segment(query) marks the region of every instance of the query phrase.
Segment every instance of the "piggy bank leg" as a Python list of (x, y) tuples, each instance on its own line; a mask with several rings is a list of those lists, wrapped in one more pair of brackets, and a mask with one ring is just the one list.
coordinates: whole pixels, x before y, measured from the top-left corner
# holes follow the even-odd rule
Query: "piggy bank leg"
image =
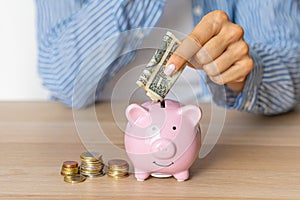
[(173, 175), (177, 180), (179, 182), (181, 182), (187, 180), (189, 177), (189, 171), (187, 170), (183, 171), (182, 171)]
[(150, 175), (150, 173), (148, 172), (142, 172), (138, 170), (134, 170), (137, 171), (139, 171), (135, 173), (135, 178), (136, 176), (137, 181), (141, 181), (141, 182), (148, 178)]

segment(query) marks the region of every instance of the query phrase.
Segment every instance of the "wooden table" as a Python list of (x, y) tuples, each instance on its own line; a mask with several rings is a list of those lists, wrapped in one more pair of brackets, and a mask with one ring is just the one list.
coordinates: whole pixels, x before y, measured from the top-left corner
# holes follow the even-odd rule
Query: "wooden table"
[[(99, 178), (91, 179), (79, 184), (69, 184), (64, 182), (60, 172), (62, 162), (66, 160), (79, 160), (79, 155), (86, 150), (81, 138), (85, 128), (93, 127), (93, 107), (88, 109), (74, 112), (59, 103), (53, 102), (0, 102), (0, 150), (1, 154), (0, 163), (0, 199), (106, 199), (110, 198), (123, 199), (205, 199), (300, 199), (300, 118), (299, 111), (295, 111), (288, 114), (274, 117), (266, 117), (232, 111), (227, 111), (225, 123), (221, 137), (213, 150), (206, 158), (197, 160), (192, 167), (190, 180), (183, 182), (178, 182), (173, 178), (164, 179), (150, 178), (143, 182), (137, 182), (133, 175), (123, 179), (116, 180), (106, 176)], [(123, 141), (123, 133), (115, 123), (111, 113), (110, 103), (98, 103), (95, 115), (109, 140), (120, 149), (124, 148)], [(210, 119), (210, 105), (202, 105), (204, 116), (201, 122), (203, 133), (207, 129)], [(95, 141), (95, 145), (100, 147), (103, 151), (103, 156), (110, 160), (110, 150), (112, 145), (104, 141)], [(120, 108), (120, 117), (124, 111)], [(120, 124), (126, 124), (126, 120)], [(77, 134), (80, 128), (81, 133)]]

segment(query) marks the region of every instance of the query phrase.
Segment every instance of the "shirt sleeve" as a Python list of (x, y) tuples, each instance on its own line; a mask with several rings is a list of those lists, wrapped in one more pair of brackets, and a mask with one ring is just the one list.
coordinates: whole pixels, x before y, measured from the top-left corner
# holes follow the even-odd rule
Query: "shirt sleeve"
[(141, 43), (143, 39), (150, 31), (146, 28), (155, 26), (159, 19), (163, 11), (165, 0), (158, 0), (154, 1), (150, 0), (141, 1), (137, 0), (112, 0), (108, 1), (92, 0), (36, 0), (37, 8), (37, 22), (39, 51), (38, 68), (40, 76), (42, 77), (44, 86), (51, 91), (52, 97), (73, 108), (82, 108), (94, 102), (99, 96), (106, 82), (123, 66), (130, 62), (134, 57), (135, 51)]
[(214, 102), (227, 108), (268, 115), (283, 113), (293, 109), (299, 100), (300, 78), (300, 61), (299, 57), (300, 53), (300, 8), (299, 1), (289, 0), (283, 2), (279, 0), (251, 1), (246, 1), (242, 0), (237, 2), (232, 13), (232, 18), (234, 22), (242, 26), (246, 32), (244, 37), (250, 48), (250, 55), (255, 62), (254, 70), (248, 75), (245, 86), (242, 92), (238, 94), (235, 93), (227, 87), (219, 86), (208, 80)]

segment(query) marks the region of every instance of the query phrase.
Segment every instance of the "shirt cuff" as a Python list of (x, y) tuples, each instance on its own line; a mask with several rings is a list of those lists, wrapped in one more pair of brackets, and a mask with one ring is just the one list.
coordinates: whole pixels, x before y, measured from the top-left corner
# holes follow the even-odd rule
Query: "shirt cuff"
[(212, 94), (212, 98), (214, 102), (218, 105), (227, 109), (234, 109), (248, 112), (252, 111), (255, 104), (258, 89), (260, 84), (261, 84), (263, 72), (261, 59), (257, 53), (251, 50), (249, 53), (254, 62), (254, 68), (248, 75), (242, 92), (237, 93), (232, 90), (226, 85), (218, 85), (213, 82), (207, 77), (207, 82)]

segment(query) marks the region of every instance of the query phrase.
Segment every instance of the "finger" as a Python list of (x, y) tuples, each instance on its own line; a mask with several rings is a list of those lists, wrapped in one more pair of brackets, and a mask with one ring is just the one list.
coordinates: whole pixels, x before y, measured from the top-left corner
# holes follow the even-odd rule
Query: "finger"
[(246, 78), (248, 74), (253, 68), (253, 60), (249, 57), (248, 56), (243, 59), (237, 62), (227, 70), (220, 74), (221, 75), (213, 76), (209, 76), (210, 79), (217, 84), (221, 85), (229, 83), (243, 82)]
[(164, 72), (165, 72), (166, 75), (170, 75), (181, 68), (189, 59), (190, 58), (201, 48), (200, 44), (197, 43), (194, 39), (189, 36), (188, 37), (183, 40), (183, 41), (173, 54), (169, 59), (167, 63), (167, 66)]
[(204, 65), (210, 63), (222, 54), (226, 48), (228, 44), (227, 42), (223, 42), (223, 38), (219, 36), (216, 36), (210, 40), (195, 54), (194, 59), (200, 64)]
[(242, 40), (239, 40), (239, 41), (229, 45), (227, 49), (217, 58), (214, 61), (204, 65), (202, 67), (208, 76), (216, 76), (224, 72), (236, 62), (246, 55), (248, 55), (249, 48), (247, 44)]
[[(199, 23), (188, 37), (184, 39), (182, 43), (172, 55), (167, 63), (166, 71), (168, 72), (167, 75), (170, 75), (181, 68), (186, 62), (192, 58), (208, 40), (219, 33), (224, 22), (224, 21), (228, 21), (228, 17), (225, 12), (221, 11), (214, 11), (214, 12), (207, 14)], [(170, 65), (171, 69), (167, 69)]]
[(199, 63), (197, 59), (196, 60), (194, 55), (189, 61), (188, 63), (191, 65), (188, 65), (196, 69), (203, 69), (203, 65), (200, 63)]
[(186, 61), (186, 65), (190, 67), (196, 69), (200, 69), (196, 66), (198, 65), (195, 65), (188, 61), (187, 63)]
[[(191, 61), (191, 62), (188, 61), (182, 64), (185, 64), (190, 67), (196, 69), (203, 69), (201, 68), (202, 64), (201, 67), (196, 61), (192, 60)], [(175, 65), (173, 69), (172, 65), (170, 65), (165, 69), (164, 73), (169, 76), (173, 73), (174, 73), (175, 69)], [(169, 73), (168, 70), (171, 69), (171, 70)]]
[(204, 65), (209, 63), (216, 59), (218, 57), (227, 49), (229, 45), (234, 43), (240, 40), (243, 36), (243, 30), (241, 27), (230, 22), (227, 22), (222, 29), (220, 33), (209, 40), (199, 51), (196, 55), (196, 60), (197, 58), (198, 62)]

